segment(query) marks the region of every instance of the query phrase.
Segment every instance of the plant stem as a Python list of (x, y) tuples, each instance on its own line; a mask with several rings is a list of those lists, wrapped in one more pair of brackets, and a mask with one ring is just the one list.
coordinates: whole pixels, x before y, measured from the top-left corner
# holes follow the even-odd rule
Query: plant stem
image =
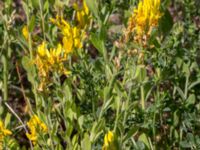
[(116, 100), (118, 101), (117, 104), (118, 106), (117, 107), (116, 120), (115, 121), (114, 132), (116, 132), (118, 122), (119, 118), (119, 114), (120, 106), (120, 98)]
[(27, 14), (27, 20), (28, 34), (28, 47), (30, 55), (30, 59), (32, 60), (33, 59), (32, 46), (31, 33), (30, 35), (29, 26), (30, 25), (29, 14), (30, 14), (28, 9), (26, 16)]
[(141, 105), (143, 110), (145, 110), (145, 105), (144, 92), (144, 88), (142, 84), (140, 88), (141, 98)]
[(103, 54), (104, 60), (107, 66), (108, 63), (107, 52), (107, 51), (105, 47), (103, 49)]
[[(33, 61), (33, 55), (32, 40), (31, 34), (32, 33), (28, 32), (28, 47), (30, 56), (30, 60)], [(36, 106), (38, 106), (38, 101), (39, 103), (38, 98), (37, 89), (36, 84), (33, 80), (32, 82), (33, 90), (34, 98), (35, 96)], [(30, 22), (29, 17), (30, 19), (30, 15), (28, 14), (30, 14), (29, 9), (26, 14), (27, 16), (27, 25), (29, 29)], [(35, 70), (34, 72), (36, 72)]]
[(96, 121), (96, 119), (97, 119), (95, 111), (95, 99), (92, 99), (92, 109), (93, 115)]
[(44, 40), (46, 40), (45, 35), (45, 29), (44, 18), (43, 11), (42, 7), (43, 9), (42, 4), (42, 0), (39, 0), (40, 14), (42, 22), (42, 26), (43, 36)]
[(6, 101), (8, 100), (8, 65), (7, 54), (6, 54), (2, 56), (3, 66), (3, 100)]
[(188, 92), (188, 87), (189, 79), (189, 75), (186, 75), (185, 88), (184, 95), (187, 100)]
[(130, 99), (132, 90), (132, 85), (129, 90), (129, 93), (126, 105), (125, 108), (126, 106), (126, 110), (124, 116), (123, 122), (123, 126), (125, 126), (126, 121), (127, 117), (127, 115), (129, 104)]

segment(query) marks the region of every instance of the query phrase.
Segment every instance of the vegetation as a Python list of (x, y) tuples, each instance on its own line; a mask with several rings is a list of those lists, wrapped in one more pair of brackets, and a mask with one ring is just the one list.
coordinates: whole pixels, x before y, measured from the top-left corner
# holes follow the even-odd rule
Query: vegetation
[(0, 150), (6, 149), (11, 150), (64, 150), (130, 150), (134, 149), (138, 150), (195, 149), (200, 149), (200, 60), (200, 8), (200, 0), (85, 0), (5, 0), (0, 2), (0, 128)]

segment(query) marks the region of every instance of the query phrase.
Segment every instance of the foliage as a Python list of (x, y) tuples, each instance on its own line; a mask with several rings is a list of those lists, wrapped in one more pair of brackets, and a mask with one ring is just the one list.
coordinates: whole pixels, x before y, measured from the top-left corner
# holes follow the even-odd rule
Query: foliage
[(110, 150), (147, 149), (200, 149), (200, 90), (200, 71), (199, 66), (200, 52), (200, 4), (198, 0), (125, 0), (10, 0), (0, 1), (0, 119), (0, 149), (21, 150), (29, 149), (74, 150), (106, 149)]

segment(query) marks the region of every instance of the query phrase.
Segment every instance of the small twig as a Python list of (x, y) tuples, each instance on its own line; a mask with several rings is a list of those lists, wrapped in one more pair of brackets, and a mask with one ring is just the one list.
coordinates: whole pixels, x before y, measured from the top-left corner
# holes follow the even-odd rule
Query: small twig
[(17, 127), (14, 129), (17, 130), (25, 127), (27, 125), (21, 125)]
[(26, 100), (26, 96), (24, 90), (23, 83), (22, 85), (22, 80), (19, 69), (18, 64), (18, 62), (16, 62), (16, 69), (19, 80), (20, 81), (21, 91), (25, 100)]
[[(27, 130), (26, 126), (21, 119), (9, 105), (6, 101), (5, 103), (4, 103), (7, 107), (13, 114), (18, 120), (22, 125), (22, 126), (27, 134), (28, 132), (28, 128)], [(31, 149), (32, 150), (33, 150), (33, 146), (31, 141), (29, 140), (30, 145)]]
[(33, 112), (31, 108), (31, 105), (27, 97), (26, 96), (23, 84), (22, 85), (22, 80), (19, 69), (18, 64), (18, 62), (16, 62), (16, 69), (20, 83), (21, 89), (21, 91), (25, 100), (26, 104), (27, 104), (29, 109), (31, 112), (32, 113)]

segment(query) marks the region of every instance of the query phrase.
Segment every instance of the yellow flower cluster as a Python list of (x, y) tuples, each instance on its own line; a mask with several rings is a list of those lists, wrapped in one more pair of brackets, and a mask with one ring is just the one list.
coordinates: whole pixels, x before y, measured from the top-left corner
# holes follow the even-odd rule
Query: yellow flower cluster
[(70, 74), (70, 71), (66, 70), (63, 62), (67, 60), (67, 53), (63, 49), (62, 45), (60, 44), (58, 44), (57, 48), (52, 49), (48, 50), (47, 47), (47, 45), (44, 41), (42, 44), (38, 46), (36, 54), (36, 57), (34, 61), (37, 67), (40, 80), (41, 84), (40, 82), (39, 90), (43, 90), (44, 87), (46, 83), (49, 79), (51, 73), (55, 72), (59, 74), (63, 74), (67, 75)]
[(6, 129), (2, 121), (0, 119), (0, 149), (3, 149), (2, 143), (3, 144), (4, 137), (12, 134), (12, 132), (10, 130)]
[(142, 42), (143, 40), (147, 40), (151, 33), (152, 29), (156, 27), (158, 24), (159, 19), (161, 18), (162, 14), (160, 10), (160, 0), (141, 0), (138, 5), (138, 7), (133, 10), (133, 14), (129, 19), (127, 31), (126, 39), (128, 39), (131, 33), (134, 33), (135, 40), (139, 42)]
[(57, 19), (51, 18), (50, 20), (53, 24), (57, 25), (57, 26), (61, 31), (63, 36), (62, 43), (63, 41), (63, 46), (65, 50), (66, 55), (68, 53), (72, 53), (74, 49), (77, 49), (82, 48), (82, 41), (84, 36), (84, 32), (82, 30), (75, 26), (76, 27), (72, 27), (68, 22), (63, 19), (63, 17), (57, 15), (56, 18)]
[(116, 150), (116, 145), (114, 143), (115, 138), (114, 137), (114, 133), (112, 131), (108, 131), (108, 132), (104, 137), (104, 144), (102, 148), (102, 150)]
[(74, 7), (76, 11), (76, 17), (78, 24), (77, 26), (73, 26), (68, 23), (68, 22), (64, 20), (62, 16), (57, 15), (55, 19), (54, 18), (50, 18), (50, 21), (58, 27), (61, 31), (63, 36), (62, 40), (63, 46), (65, 50), (65, 53), (72, 53), (74, 49), (78, 49), (82, 48), (82, 42), (85, 37), (85, 33), (83, 29), (86, 28), (87, 25), (90, 19), (89, 10), (87, 6), (85, 1), (82, 2), (82, 7), (80, 8), (77, 3), (74, 3)]
[[(74, 52), (74, 50), (82, 48), (83, 45), (82, 42), (85, 37), (85, 33), (83, 28), (85, 28), (87, 24), (89, 13), (88, 7), (87, 6), (85, 2), (83, 0), (83, 4), (82, 8), (79, 8), (77, 4), (73, 4), (76, 8), (76, 16), (78, 24), (77, 26), (73, 26), (68, 22), (64, 20), (62, 16), (57, 15), (56, 18), (50, 18), (50, 21), (58, 27), (62, 34), (62, 44), (58, 44), (57, 48), (48, 50), (47, 45), (45, 42), (38, 46), (36, 53), (36, 56), (34, 61), (36, 65), (38, 71), (40, 83), (39, 88), (42, 91), (47, 83), (48, 83), (51, 74), (55, 72), (59, 74), (60, 75), (64, 74), (67, 75), (71, 73), (69, 71), (65, 69), (64, 62), (66, 62), (69, 54)], [(26, 36), (26, 27), (24, 30), (24, 36)]]
[(87, 6), (85, 1), (82, 2), (82, 7), (79, 7), (77, 3), (74, 3), (74, 8), (76, 11), (76, 17), (79, 27), (80, 28), (84, 28), (88, 25), (91, 18), (88, 7)]
[(47, 133), (48, 131), (48, 129), (46, 125), (35, 115), (33, 115), (29, 121), (28, 120), (27, 125), (30, 131), (30, 133), (26, 133), (27, 138), (31, 141), (32, 141), (33, 144), (36, 144), (38, 139), (38, 135), (41, 134)]

